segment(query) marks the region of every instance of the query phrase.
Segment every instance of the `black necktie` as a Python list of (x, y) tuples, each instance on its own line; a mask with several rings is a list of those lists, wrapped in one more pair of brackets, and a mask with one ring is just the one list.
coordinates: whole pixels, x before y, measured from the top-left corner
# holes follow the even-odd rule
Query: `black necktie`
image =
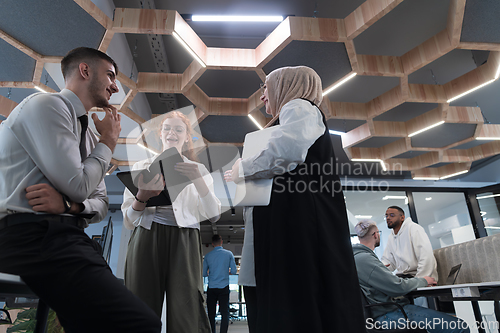
[(78, 117), (79, 121), (80, 121), (82, 130), (81, 131), (81, 136), (79, 148), (82, 161), (87, 157), (86, 142), (86, 131), (88, 127), (88, 115), (85, 115)]

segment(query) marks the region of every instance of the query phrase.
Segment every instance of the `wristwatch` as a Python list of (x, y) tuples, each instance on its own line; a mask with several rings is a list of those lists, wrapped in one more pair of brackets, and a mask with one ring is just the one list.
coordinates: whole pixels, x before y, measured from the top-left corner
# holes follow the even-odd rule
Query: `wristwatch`
[(71, 201), (69, 197), (67, 195), (63, 194), (62, 195), (63, 202), (64, 208), (65, 208), (64, 213), (68, 213), (70, 211), (71, 207)]

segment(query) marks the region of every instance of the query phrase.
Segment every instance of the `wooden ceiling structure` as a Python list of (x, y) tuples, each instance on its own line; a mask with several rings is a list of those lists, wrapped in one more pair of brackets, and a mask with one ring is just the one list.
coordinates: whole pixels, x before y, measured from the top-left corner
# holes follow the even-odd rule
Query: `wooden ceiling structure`
[[(351, 75), (399, 77), (399, 85), (366, 103), (332, 102), (325, 96), (321, 108), (328, 119), (362, 120), (366, 123), (342, 135), (342, 146), (351, 160), (379, 160), (387, 170), (411, 171), (413, 178), (430, 179), (440, 179), (469, 170), (472, 162), (500, 154), (500, 134), (500, 124), (486, 124), (479, 107), (449, 106), (452, 99), (496, 80), (500, 77), (500, 44), (461, 42), (461, 34), (466, 0), (450, 0), (446, 28), (401, 56), (388, 56), (361, 54), (356, 53), (353, 39), (367, 29), (400, 4), (404, 0), (368, 0), (343, 19), (299, 17), (288, 16), (256, 49), (244, 49), (207, 47), (180, 14), (174, 10), (117, 8), (113, 19), (109, 18), (91, 0), (73, 0), (106, 29), (99, 48), (105, 53), (116, 33), (175, 35), (201, 60), (193, 60), (184, 73), (153, 73), (139, 72), (136, 82), (120, 72), (117, 78), (128, 90), (126, 97), (117, 107), (119, 111), (140, 124), (147, 121), (128, 108), (137, 93), (168, 93), (183, 94), (195, 107), (192, 115), (201, 123), (208, 115), (241, 116), (250, 115), (263, 126), (269, 121), (260, 110), (264, 104), (260, 101), (261, 91), (257, 91), (247, 98), (228, 98), (210, 97), (195, 83), (206, 70), (223, 70), (254, 71), (263, 82), (266, 76), (263, 67), (292, 41), (307, 41), (344, 43), (353, 71), (324, 91)], [(407, 80), (409, 75), (455, 49), (490, 51), (487, 62), (473, 70), (442, 85), (410, 84)], [(476, 128), (474, 136), (439, 148), (425, 147), (413, 147), (410, 137), (439, 123), (464, 124), (474, 124)], [(41, 55), (0, 30), (0, 38), (35, 60), (36, 64), (32, 82), (0, 82), (0, 87), (25, 88), (41, 88), (48, 92), (56, 92), (41, 82), (42, 72), (45, 63), (59, 63), (62, 58), (48, 55)], [(438, 107), (405, 122), (373, 120), (378, 116), (406, 102), (421, 103), (437, 103)], [(391, 137), (400, 139), (379, 148), (355, 147), (360, 143), (374, 137)], [(0, 95), (0, 114), (7, 117), (17, 103)], [(451, 149), (465, 143), (480, 139), (491, 141), (468, 149)], [(427, 153), (411, 158), (395, 158), (409, 151), (423, 151)], [(143, 133), (136, 139), (120, 138), (119, 144), (135, 144), (142, 140)], [(121, 161), (112, 159), (113, 167), (132, 164), (136, 161)], [(217, 143), (205, 141), (205, 145), (226, 145), (241, 146), (241, 142), (233, 143)], [(439, 163), (447, 164), (440, 167), (429, 167)]]

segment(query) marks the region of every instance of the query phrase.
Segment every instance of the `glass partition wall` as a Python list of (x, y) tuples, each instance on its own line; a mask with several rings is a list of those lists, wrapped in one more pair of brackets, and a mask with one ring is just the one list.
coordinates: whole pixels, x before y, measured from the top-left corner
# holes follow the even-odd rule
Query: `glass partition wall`
[(470, 217), (464, 193), (460, 192), (451, 193), (449, 192), (413, 192), (413, 197), (416, 213), (416, 220), (425, 230), (430, 239), (433, 249), (436, 249), (468, 241), (476, 239)]
[[(425, 193), (422, 188), (406, 188), (400, 190), (384, 191), (367, 190), (363, 191), (346, 189), (344, 195), (348, 212), (351, 237), (351, 243), (359, 243), (355, 234), (354, 227), (359, 220), (370, 219), (376, 222), (381, 234), (381, 245), (374, 252), (381, 258), (392, 229), (388, 229), (384, 217), (387, 208), (391, 206), (400, 206), (405, 212), (405, 216), (420, 224), (425, 230), (431, 241), (434, 250), (440, 248), (472, 240), (476, 238), (470, 212), (471, 207), (467, 203), (466, 197), (468, 190), (436, 189)], [(497, 194), (489, 192), (478, 194), (477, 197), (488, 235), (500, 232), (500, 189)]]
[(480, 214), (484, 224), (484, 228), (488, 236), (493, 235), (500, 232), (500, 216), (499, 212), (500, 202), (500, 193), (490, 192), (485, 192), (480, 194), (476, 195), (476, 197), (480, 210)]

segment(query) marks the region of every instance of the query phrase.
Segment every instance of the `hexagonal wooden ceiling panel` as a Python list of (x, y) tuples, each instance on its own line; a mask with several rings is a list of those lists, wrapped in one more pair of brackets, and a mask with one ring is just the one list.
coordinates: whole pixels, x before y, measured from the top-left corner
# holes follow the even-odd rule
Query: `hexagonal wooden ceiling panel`
[[(121, 112), (140, 125), (146, 120), (129, 108), (138, 93), (154, 94), (181, 95), (196, 107), (190, 116), (200, 123), (200, 127), (230, 126), (232, 115), (243, 133), (247, 131), (247, 115), (251, 115), (263, 127), (270, 121), (260, 110), (263, 106), (257, 84), (265, 80), (266, 73), (284, 65), (311, 65), (322, 77), (325, 92), (347, 78), (356, 77), (325, 97), (321, 108), (332, 126), (348, 130), (342, 137), (342, 146), (350, 159), (378, 160), (389, 170), (399, 169), (412, 172), (412, 176), (427, 179), (437, 179), (467, 171), (474, 161), (500, 154), (500, 124), (485, 121), (480, 104), (471, 100), (486, 85), (498, 88), (500, 72), (499, 16), (500, 6), (494, 0), (455, 0), (439, 1), (367, 0), (341, 18), (325, 18), (289, 16), (253, 48), (216, 47), (207, 45), (226, 45), (209, 36), (199, 36), (177, 11), (161, 9), (116, 8), (112, 20), (90, 0), (57, 1), (50, 4), (69, 12), (70, 22), (51, 25), (52, 32), (40, 29), (37, 43), (18, 36), (17, 23), (0, 24), (0, 58), (15, 59), (17, 67), (2, 67), (0, 73), (0, 89), (10, 89), (0, 96), (0, 113), (6, 117), (16, 104), (11, 98), (11, 88), (55, 90), (44, 75), (44, 64), (60, 62), (62, 54), (73, 47), (65, 41), (92, 46), (97, 38), (100, 51), (106, 51), (116, 34), (126, 34), (128, 42), (146, 43), (133, 35), (155, 35), (163, 37), (162, 43), (171, 44), (174, 36), (187, 50), (176, 47), (168, 48), (196, 58), (173, 66), (180, 69), (167, 72), (140, 71), (136, 77), (121, 71), (117, 77), (127, 94), (117, 106)], [(256, 88), (248, 90), (247, 86), (235, 92), (228, 88), (228, 94), (222, 96), (212, 91), (210, 83), (216, 71), (225, 72), (229, 85), (235, 76), (231, 72), (240, 71)], [(433, 127), (446, 133), (461, 132), (460, 136), (443, 136), (441, 142), (431, 142), (422, 134)], [(405, 38), (414, 24), (421, 24), (421, 40)], [(68, 24), (89, 29), (76, 36), (63, 29)], [(142, 132), (137, 139), (122, 138), (120, 144), (135, 144), (141, 140)], [(115, 165), (128, 165), (134, 162), (113, 159)], [(454, 63), (460, 63), (461, 72), (449, 67)], [(219, 144), (205, 139), (206, 145)], [(75, 10), (82, 14), (73, 20)], [(481, 144), (472, 144), (482, 139), (488, 140)], [(213, 140), (222, 140), (216, 135), (212, 135)], [(47, 11), (45, 2), (40, 11)], [(476, 89), (475, 93), (460, 97)], [(388, 19), (393, 25), (388, 30)], [(51, 40), (48, 35), (58, 35)], [(411, 11), (412, 17), (404, 16)], [(447, 20), (439, 19), (446, 14)]]

